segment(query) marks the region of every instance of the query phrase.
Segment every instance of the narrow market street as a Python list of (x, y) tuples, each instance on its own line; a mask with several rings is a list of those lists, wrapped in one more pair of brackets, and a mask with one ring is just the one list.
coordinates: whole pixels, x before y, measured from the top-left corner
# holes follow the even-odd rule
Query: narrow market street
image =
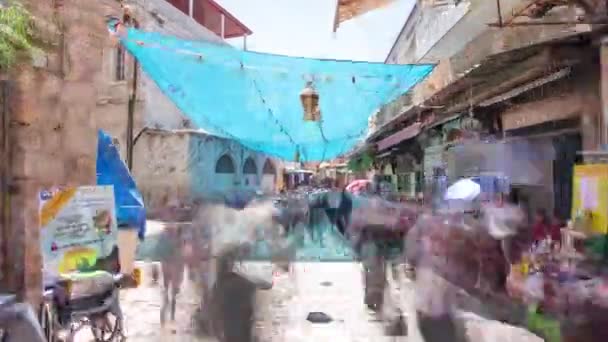
[[(258, 291), (257, 301), (256, 332), (260, 342), (289, 342), (335, 341), (339, 342), (394, 341), (423, 342), (416, 328), (417, 324), (413, 309), (414, 290), (411, 282), (403, 278), (399, 280), (389, 277), (390, 306), (400, 305), (407, 319), (408, 337), (385, 336), (384, 322), (363, 304), (362, 264), (353, 262), (300, 262), (292, 264), (292, 272), (276, 271), (273, 289), (266, 291)], [(139, 261), (136, 265), (143, 270), (142, 287), (121, 291), (121, 303), (124, 310), (127, 340), (131, 342), (157, 341), (170, 342), (192, 341), (197, 342), (210, 342), (216, 339), (196, 337), (192, 316), (197, 304), (197, 294), (194, 283), (184, 280), (178, 299), (176, 321), (168, 323), (163, 329), (160, 324), (161, 286), (152, 282), (153, 265), (160, 266), (156, 261)], [(539, 342), (543, 340), (525, 330), (489, 319), (469, 311), (461, 311), (457, 317), (470, 342)], [(309, 312), (321, 312), (327, 314), (332, 321), (325, 323), (312, 323), (307, 320)], [(472, 298), (462, 297), (463, 306), (480, 311), (485, 305)], [(86, 329), (78, 334), (75, 342), (88, 342), (93, 340)], [(164, 229), (164, 225), (156, 221), (149, 221), (149, 227), (152, 234)], [(143, 243), (141, 249), (149, 249), (155, 241), (151, 239)]]
[(608, 0), (337, 0), (333, 1), (219, 0), (0, 0), (0, 342), (397, 342), (608, 342)]

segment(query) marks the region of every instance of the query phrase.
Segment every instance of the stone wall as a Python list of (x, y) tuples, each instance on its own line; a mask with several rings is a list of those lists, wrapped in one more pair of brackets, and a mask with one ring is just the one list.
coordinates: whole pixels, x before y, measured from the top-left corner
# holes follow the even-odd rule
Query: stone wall
[[(215, 137), (197, 131), (189, 130), (166, 131), (162, 130), (145, 130), (135, 147), (133, 174), (142, 192), (148, 209), (154, 211), (166, 201), (176, 197), (188, 203), (195, 198), (218, 198), (234, 190), (264, 190), (270, 192), (276, 191), (281, 166), (278, 162), (246, 148), (234, 141)], [(216, 174), (216, 166), (222, 156), (227, 156), (232, 164), (233, 172)], [(264, 172), (264, 165), (268, 160), (274, 167), (274, 178), (272, 182)], [(249, 157), (253, 163), (256, 173), (247, 175), (245, 165)]]
[[(155, 31), (174, 36), (182, 39), (211, 42), (219, 44), (226, 44), (222, 39), (164, 0), (128, 0), (127, 4), (131, 6), (143, 30)], [(186, 117), (162, 92), (153, 81), (142, 71), (141, 83), (142, 93), (146, 100), (144, 107), (144, 125), (151, 128), (164, 129), (182, 129), (191, 127)]]
[(109, 38), (104, 18), (106, 14), (120, 15), (119, 3), (114, 0), (80, 1), (75, 0), (51, 1), (23, 0), (24, 4), (30, 9), (41, 31), (40, 37), (46, 44), (44, 55), (37, 56), (35, 66), (26, 63), (15, 68), (9, 77), (12, 81), (9, 99), (10, 131), (10, 159), (2, 161), (10, 164), (10, 178), (13, 188), (10, 198), (10, 227), (2, 227), (6, 261), (3, 266), (5, 277), (2, 282), (7, 289), (15, 292), (35, 305), (41, 297), (41, 258), (39, 246), (38, 192), (41, 188), (69, 185), (87, 185), (95, 183), (96, 134), (98, 128), (95, 115), (98, 97), (102, 87), (102, 52)]

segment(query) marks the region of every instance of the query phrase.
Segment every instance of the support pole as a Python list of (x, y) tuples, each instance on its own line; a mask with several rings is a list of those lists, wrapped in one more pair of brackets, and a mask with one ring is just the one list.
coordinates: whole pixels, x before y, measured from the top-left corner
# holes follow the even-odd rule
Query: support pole
[(600, 150), (603, 150), (608, 144), (608, 37), (604, 37), (601, 42), (600, 47), (600, 59), (601, 95), (602, 111), (600, 119), (600, 130), (599, 134), (600, 140)]
[(501, 28), (503, 27), (503, 21), (502, 16), (501, 5), (500, 0), (496, 0), (497, 8), (498, 23)]
[(224, 39), (225, 39), (225, 16), (222, 12), (221, 17), (221, 38)]
[(247, 51), (247, 35), (244, 35), (243, 38), (243, 50), (246, 51)]
[(193, 6), (194, 0), (189, 0), (188, 7), (188, 14), (192, 19), (193, 17)]

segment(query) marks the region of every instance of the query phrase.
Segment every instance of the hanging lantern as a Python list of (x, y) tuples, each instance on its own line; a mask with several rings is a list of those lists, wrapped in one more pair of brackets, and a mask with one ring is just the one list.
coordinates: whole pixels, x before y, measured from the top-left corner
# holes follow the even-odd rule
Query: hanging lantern
[(462, 119), (460, 124), (462, 129), (465, 131), (470, 132), (478, 132), (482, 129), (482, 125), (480, 121), (476, 119), (473, 115), (470, 115), (463, 118)]
[(304, 121), (319, 121), (321, 116), (319, 105), (319, 95), (313, 86), (312, 82), (309, 81), (304, 88), (300, 94), (300, 98), (302, 103), (304, 114)]

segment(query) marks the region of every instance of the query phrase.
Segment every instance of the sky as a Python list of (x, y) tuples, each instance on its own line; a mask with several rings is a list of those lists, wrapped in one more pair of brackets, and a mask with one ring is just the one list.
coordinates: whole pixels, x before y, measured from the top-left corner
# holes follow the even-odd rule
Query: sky
[[(252, 30), (253, 34), (247, 38), (247, 50), (302, 57), (340, 59), (360, 61), (384, 62), (388, 53), (406, 20), (416, 0), (396, 0), (393, 4), (342, 23), (334, 35), (332, 29), (336, 0), (215, 0)], [(242, 37), (230, 41), (237, 47), (242, 48)]]

